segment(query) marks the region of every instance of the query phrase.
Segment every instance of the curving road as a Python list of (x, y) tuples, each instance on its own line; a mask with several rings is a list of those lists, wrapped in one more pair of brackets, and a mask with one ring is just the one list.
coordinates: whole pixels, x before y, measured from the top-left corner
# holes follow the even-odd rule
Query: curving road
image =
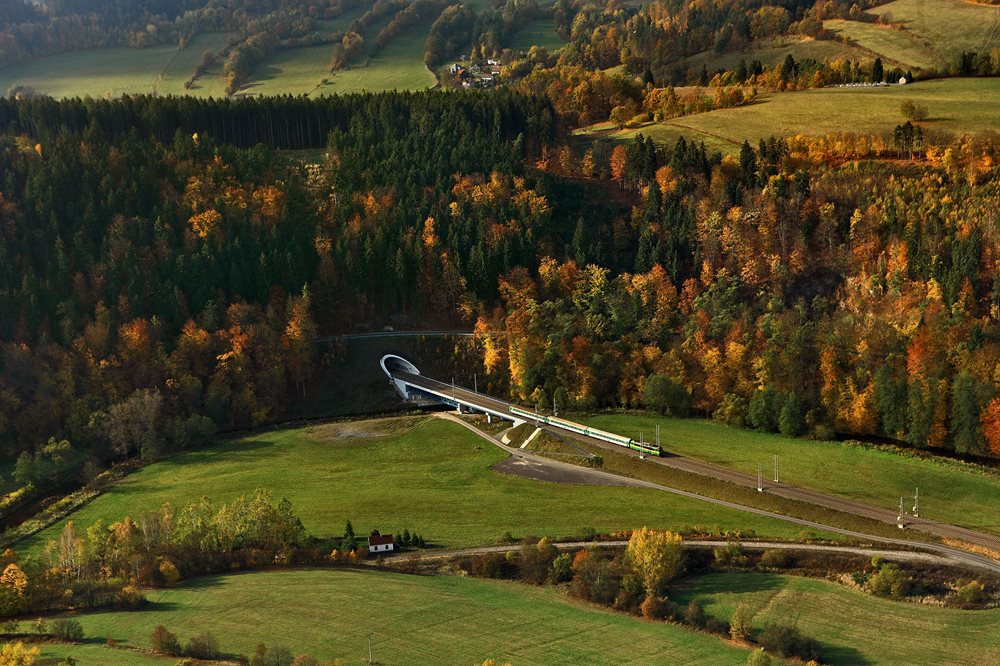
[[(862, 556), (866, 558), (880, 557), (884, 560), (906, 563), (918, 562), (940, 565), (961, 565), (966, 563), (955, 560), (949, 556), (920, 552), (900, 550), (892, 550), (824, 544), (804, 544), (789, 542), (752, 541), (738, 540), (733, 541), (711, 540), (684, 540), (683, 547), (689, 549), (710, 549), (727, 546), (735, 543), (748, 550), (776, 550), (822, 552)], [(424, 551), (398, 552), (382, 557), (383, 561), (395, 561), (416, 558), (423, 562), (494, 553), (516, 552), (524, 546), (520, 544), (487, 546)], [(624, 540), (612, 540), (608, 541), (577, 541), (552, 543), (559, 550), (575, 550), (594, 547), (604, 548), (623, 547), (629, 543)], [(365, 560), (365, 564), (377, 564), (377, 561)]]
[[(440, 413), (439, 417), (459, 424), (510, 454), (516, 460), (524, 461), (527, 466), (545, 469), (556, 481), (560, 471), (573, 475), (574, 483), (589, 483), (595, 485), (611, 485), (636, 487), (662, 491), (757, 515), (784, 521), (818, 530), (840, 534), (867, 542), (877, 542), (940, 554), (956, 563), (1000, 573), (1000, 562), (989, 557), (947, 545), (876, 536), (777, 513), (698, 494), (643, 480), (626, 477), (601, 470), (586, 468), (558, 461), (507, 446), (451, 413)], [(837, 509), (852, 513), (850, 509)], [(597, 442), (589, 438), (583, 438), (587, 441)], [(539, 476), (525, 475), (532, 479)], [(729, 480), (724, 476), (718, 476), (724, 480)], [(756, 488), (756, 477), (752, 482)], [(894, 514), (891, 522), (895, 522)], [(718, 468), (727, 472), (732, 471)]]

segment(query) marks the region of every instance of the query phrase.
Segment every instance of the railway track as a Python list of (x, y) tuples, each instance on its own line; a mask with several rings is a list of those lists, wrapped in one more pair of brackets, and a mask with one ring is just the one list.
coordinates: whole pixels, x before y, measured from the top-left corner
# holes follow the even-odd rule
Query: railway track
[[(898, 510), (866, 504), (858, 501), (788, 484), (769, 482), (764, 485), (764, 491), (788, 499), (890, 524), (897, 524)], [(511, 403), (454, 385), (409, 372), (395, 372), (395, 376), (415, 386), (432, 390), (473, 407), (481, 407), (500, 413), (509, 412)], [(710, 463), (668, 453), (665, 457), (645, 457), (648, 462), (750, 488), (757, 488), (758, 479), (752, 475)], [(905, 516), (905, 526), (931, 536), (961, 542), (1000, 553), (1000, 537), (966, 528), (912, 516)], [(587, 443), (635, 457), (637, 452), (574, 431), (558, 428), (558, 433)], [(913, 547), (919, 545), (914, 540), (877, 537), (849, 530), (835, 529), (834, 531), (860, 538)], [(748, 507), (742, 508), (763, 515), (769, 515), (812, 527), (829, 530), (833, 528), (818, 523)], [(969, 552), (966, 560), (1000, 572), (1000, 562), (983, 554)], [(956, 548), (939, 544), (919, 543), (921, 548), (954, 556)], [(730, 504), (717, 499), (649, 483), (652, 486), (704, 500)]]

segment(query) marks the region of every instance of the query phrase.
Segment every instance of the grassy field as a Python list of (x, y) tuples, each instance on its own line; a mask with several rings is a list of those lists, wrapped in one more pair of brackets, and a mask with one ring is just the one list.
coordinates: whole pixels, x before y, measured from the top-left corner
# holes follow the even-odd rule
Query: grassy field
[(156, 91), (157, 79), (177, 50), (173, 45), (144, 49), (113, 48), (78, 51), (37, 58), (0, 70), (0, 92), (5, 92), (10, 86), (19, 85), (30, 86), (38, 92), (58, 97), (90, 96), (95, 98), (128, 94), (150, 94)]
[[(377, 54), (362, 55), (351, 63), (347, 69), (337, 72), (329, 72), (332, 49), (331, 44), (281, 51), (260, 66), (249, 83), (241, 89), (241, 94), (259, 95), (292, 94), (311, 94), (315, 95), (361, 91), (408, 90), (427, 88), (437, 83), (435, 77), (423, 64), (424, 47), (429, 25), (414, 26), (388, 44)], [(329, 32), (342, 31), (368, 7), (364, 6), (348, 12), (334, 21), (323, 22), (322, 29)], [(363, 37), (372, 45), (377, 34), (393, 17), (387, 16), (366, 28)]]
[(328, 84), (319, 88), (318, 93), (341, 93), (365, 90), (374, 92), (392, 90), (417, 90), (431, 87), (436, 84), (436, 78), (424, 64), (424, 46), (426, 41), (428, 26), (418, 25), (404, 33), (391, 42), (375, 55), (365, 60), (351, 65), (349, 69), (338, 72), (332, 76)]
[(809, 58), (821, 62), (838, 58), (866, 59), (870, 57), (857, 47), (830, 40), (817, 40), (810, 38), (793, 39), (789, 38), (759, 41), (754, 47), (743, 52), (732, 52), (717, 54), (712, 51), (706, 51), (690, 57), (685, 60), (690, 72), (696, 75), (704, 64), (710, 73), (718, 69), (736, 70), (742, 58), (748, 65), (754, 60), (760, 60), (766, 67), (781, 63), (789, 53), (798, 61)]
[[(46, 643), (39, 645), (42, 649), (38, 662), (39, 666), (57, 666), (64, 663), (67, 657), (73, 657), (79, 666), (173, 666), (179, 660), (175, 657), (161, 657), (124, 649), (110, 649), (103, 647), (105, 641), (102, 637), (91, 642), (74, 645), (55, 643)], [(148, 647), (148, 642), (142, 647)]]
[(906, 99), (929, 108), (929, 118), (922, 125), (927, 129), (940, 129), (959, 133), (1000, 129), (1000, 78), (942, 79), (885, 88), (827, 88), (788, 93), (764, 93), (753, 103), (742, 107), (718, 110), (644, 125), (638, 128), (603, 133), (608, 138), (614, 140), (630, 139), (641, 133), (661, 142), (673, 144), (680, 135), (698, 141), (704, 140), (709, 148), (717, 147), (727, 153), (736, 153), (745, 138), (754, 143), (769, 136), (818, 135), (844, 131), (863, 133), (889, 132), (902, 121), (899, 105)]
[(640, 416), (600, 415), (581, 420), (607, 430), (635, 437), (643, 430), (650, 440), (657, 424), (661, 425), (661, 444), (666, 450), (754, 474), (759, 462), (770, 472), (774, 454), (779, 456), (779, 478), (784, 482), (819, 490), (875, 505), (891, 508), (897, 506), (899, 496), (912, 497), (915, 487), (920, 486), (920, 516), (1000, 535), (1000, 515), (985, 508), (1000, 506), (1000, 477), (957, 462), (914, 458), (886, 451), (838, 443), (789, 438), (746, 430), (733, 429), (710, 421), (672, 419)]
[(818, 639), (823, 647), (823, 664), (984, 664), (1000, 662), (1000, 610), (964, 611), (884, 600), (825, 581), (772, 574), (728, 573), (710, 575), (690, 581), (670, 593), (673, 599), (683, 604), (695, 597), (703, 603), (707, 614), (729, 621), (738, 602), (747, 602), (756, 613), (753, 623), (755, 630), (770, 622), (794, 624), (806, 635)]
[(217, 64), (212, 71), (200, 77), (191, 91), (184, 90), (184, 84), (193, 74), (205, 51), (210, 51), (218, 57), (224, 48), (230, 35), (226, 33), (202, 33), (192, 38), (183, 50), (176, 50), (172, 53), (171, 58), (158, 75), (155, 91), (159, 94), (170, 94), (181, 95), (189, 92), (201, 96), (224, 96), (225, 84), (221, 76), (221, 64)]
[[(277, 497), (287, 497), (309, 531), (320, 536), (340, 535), (348, 518), (361, 535), (372, 529), (417, 531), (433, 544), (462, 546), (496, 542), (507, 530), (516, 535), (573, 536), (586, 526), (605, 532), (641, 526), (678, 529), (699, 525), (712, 530), (753, 530), (762, 535), (796, 537), (802, 527), (652, 490), (543, 483), (494, 472), (489, 468), (507, 455), (458, 425), (427, 417), (416, 421), (395, 419), (379, 422), (354, 422), (266, 432), (209, 449), (179, 455), (136, 472), (71, 516), (81, 528), (99, 518), (110, 521), (159, 507), (167, 501), (177, 508), (207, 496), (220, 503), (262, 487), (272, 489)], [(19, 551), (35, 550), (56, 537), (63, 526), (57, 525), (14, 547)], [(398, 430), (414, 424), (413, 430)]]
[(552, 18), (544, 17), (535, 20), (527, 24), (513, 36), (511, 42), (508, 46), (515, 51), (527, 52), (534, 44), (543, 47), (550, 53), (562, 48), (566, 43), (564, 39), (554, 31)]
[(975, 50), (988, 52), (1000, 45), (1000, 7), (981, 4), (967, 0), (897, 0), (871, 9), (870, 13), (881, 15), (891, 14), (893, 22), (902, 23), (907, 30), (934, 52), (943, 55), (950, 63), (963, 51)]
[(849, 38), (861, 46), (882, 56), (889, 63), (893, 61), (907, 67), (927, 69), (940, 67), (947, 64), (946, 58), (907, 30), (898, 30), (891, 27), (856, 21), (836, 19), (824, 21), (824, 26), (836, 35)]
[(211, 630), (226, 653), (250, 653), (260, 641), (324, 659), (342, 658), (349, 664), (363, 664), (368, 658), (366, 635), (371, 631), (374, 657), (381, 664), (473, 664), (490, 657), (522, 666), (529, 664), (607, 664), (607, 654), (615, 654), (617, 663), (644, 664), (742, 664), (747, 653), (714, 637), (666, 624), (648, 622), (573, 602), (554, 588), (540, 588), (517, 584), (457, 577), (411, 576), (386, 572), (337, 570), (299, 570), (283, 572), (241, 574), (192, 580), (175, 589), (149, 592), (150, 606), (143, 611), (95, 613), (78, 616), (88, 637), (113, 637), (125, 646), (148, 647), (150, 631), (160, 623), (184, 640), (197, 633)]
[[(221, 33), (207, 33), (196, 36), (182, 51), (168, 45), (144, 49), (114, 48), (79, 51), (38, 58), (0, 70), (0, 94), (14, 85), (24, 85), (57, 98), (79, 96), (101, 97), (128, 94), (186, 94), (220, 97), (226, 95), (221, 62), (201, 76), (190, 91), (184, 90), (184, 83), (191, 77), (205, 50), (218, 54), (224, 48), (228, 35)], [(333, 46), (324, 45), (279, 51), (257, 67), (251, 79), (238, 94), (255, 95), (343, 93), (366, 90), (372, 91), (421, 89), (433, 86), (437, 80), (423, 64), (424, 45), (429, 25), (420, 25), (407, 31), (374, 56), (362, 58), (346, 70), (333, 74), (328, 69)], [(341, 32), (369, 7), (361, 6), (337, 18), (320, 24), (321, 33)], [(390, 20), (390, 16), (368, 28), (364, 37), (372, 42), (379, 29)]]

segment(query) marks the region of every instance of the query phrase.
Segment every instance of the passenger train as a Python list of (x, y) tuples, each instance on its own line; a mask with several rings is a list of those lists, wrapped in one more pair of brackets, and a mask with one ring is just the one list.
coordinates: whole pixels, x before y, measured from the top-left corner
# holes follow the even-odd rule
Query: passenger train
[(635, 450), (648, 455), (657, 456), (662, 456), (662, 448), (655, 444), (641, 443), (631, 439), (593, 428), (589, 428), (557, 417), (538, 414), (512, 406), (508, 407), (511, 413), (526, 420), (539, 422), (544, 424), (582, 434), (600, 440)]

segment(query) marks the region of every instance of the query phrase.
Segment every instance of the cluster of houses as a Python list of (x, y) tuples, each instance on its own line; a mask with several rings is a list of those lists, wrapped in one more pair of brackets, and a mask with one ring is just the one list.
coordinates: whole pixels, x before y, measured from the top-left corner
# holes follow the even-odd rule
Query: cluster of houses
[(491, 59), (466, 65), (467, 55), (462, 55), (459, 61), (452, 64), (449, 68), (449, 72), (453, 77), (452, 81), (455, 86), (465, 88), (493, 88), (499, 84), (501, 66), (499, 60)]

